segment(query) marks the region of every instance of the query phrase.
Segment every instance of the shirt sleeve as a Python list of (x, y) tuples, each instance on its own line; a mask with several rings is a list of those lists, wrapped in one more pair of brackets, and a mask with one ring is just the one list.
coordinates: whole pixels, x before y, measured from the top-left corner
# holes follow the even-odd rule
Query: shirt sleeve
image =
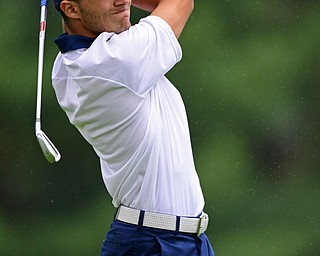
[(86, 60), (78, 63), (89, 70), (88, 74), (94, 73), (95, 76), (114, 81), (127, 87), (136, 93), (142, 96), (148, 93), (158, 80), (166, 74), (182, 57), (182, 51), (179, 43), (169, 25), (162, 19), (156, 16), (148, 16), (126, 31), (119, 34), (102, 33), (88, 50), (80, 59)]

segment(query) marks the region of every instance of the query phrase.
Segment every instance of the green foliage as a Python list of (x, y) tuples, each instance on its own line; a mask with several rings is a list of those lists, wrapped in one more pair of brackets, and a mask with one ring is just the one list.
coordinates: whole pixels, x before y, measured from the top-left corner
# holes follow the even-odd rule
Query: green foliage
[[(183, 60), (167, 75), (180, 90), (185, 102), (189, 118), (195, 159), (206, 200), (206, 211), (212, 216), (208, 232), (217, 255), (246, 255), (304, 256), (319, 255), (319, 227), (320, 205), (319, 167), (320, 161), (319, 138), (319, 78), (320, 3), (312, 0), (254, 1), (196, 1), (194, 12), (180, 39), (184, 54)], [(93, 151), (69, 123), (57, 104), (50, 83), (50, 72), (57, 50), (52, 41), (61, 33), (60, 16), (54, 11), (51, 1), (49, 6), (44, 75), (43, 108), (43, 128), (62, 153), (62, 161), (50, 166), (43, 157), (34, 135), (34, 120), (37, 68), (39, 9), (38, 2), (10, 1), (0, 6), (0, 50), (2, 55), (0, 78), (2, 124), (0, 130), (1, 166), (0, 173), (0, 255), (98, 255), (102, 241), (107, 230), (114, 210), (101, 179), (98, 160)], [(133, 20), (137, 21), (144, 13), (133, 10)]]

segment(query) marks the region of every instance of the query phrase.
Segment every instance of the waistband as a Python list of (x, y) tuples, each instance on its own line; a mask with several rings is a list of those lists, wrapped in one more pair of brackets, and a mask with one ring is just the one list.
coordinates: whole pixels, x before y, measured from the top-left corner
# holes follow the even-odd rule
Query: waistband
[(174, 231), (186, 233), (190, 233), (195, 234), (198, 236), (206, 231), (208, 226), (209, 220), (208, 214), (203, 212), (199, 217), (185, 217), (165, 214), (145, 211), (132, 208), (121, 205), (117, 210), (115, 217), (115, 219), (126, 223), (152, 228)]

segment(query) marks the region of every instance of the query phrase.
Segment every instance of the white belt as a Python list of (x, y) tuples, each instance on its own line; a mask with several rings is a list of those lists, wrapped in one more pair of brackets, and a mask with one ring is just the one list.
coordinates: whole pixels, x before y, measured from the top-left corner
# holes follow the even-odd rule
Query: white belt
[(143, 211), (132, 208), (126, 207), (121, 205), (118, 209), (115, 219), (128, 223), (136, 225), (141, 225), (146, 227), (176, 231), (188, 233), (193, 233), (198, 235), (198, 236), (206, 231), (208, 225), (209, 219), (208, 214), (204, 213), (199, 217), (194, 218), (190, 217), (180, 217), (173, 215), (163, 214), (151, 212)]

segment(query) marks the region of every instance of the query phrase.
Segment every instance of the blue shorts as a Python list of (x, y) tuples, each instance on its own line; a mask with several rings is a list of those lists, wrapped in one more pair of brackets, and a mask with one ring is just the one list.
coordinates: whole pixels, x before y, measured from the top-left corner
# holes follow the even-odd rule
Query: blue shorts
[(190, 234), (164, 230), (145, 227), (126, 223), (116, 220), (111, 225), (111, 227), (103, 243), (101, 251), (101, 256), (119, 256), (123, 255), (128, 256), (201, 256), (214, 256), (214, 252), (206, 235), (202, 234), (198, 237), (194, 234)]

